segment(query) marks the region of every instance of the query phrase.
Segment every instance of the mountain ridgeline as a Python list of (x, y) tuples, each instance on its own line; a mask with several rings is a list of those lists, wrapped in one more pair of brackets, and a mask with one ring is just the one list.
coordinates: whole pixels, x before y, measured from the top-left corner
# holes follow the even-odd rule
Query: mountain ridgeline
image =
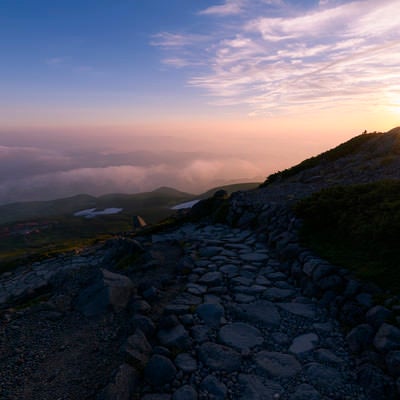
[(385, 133), (365, 133), (355, 137), (344, 143), (332, 149), (310, 158), (288, 169), (271, 174), (261, 186), (262, 188), (275, 183), (290, 182), (318, 184), (325, 186), (348, 184), (365, 183), (386, 179), (400, 179), (400, 126)]
[(29, 219), (46, 218), (58, 216), (70, 216), (77, 211), (92, 208), (102, 209), (110, 207), (114, 207), (123, 208), (124, 213), (132, 215), (141, 215), (148, 221), (152, 223), (158, 222), (160, 219), (168, 217), (171, 213), (170, 208), (180, 203), (209, 197), (218, 189), (223, 189), (230, 193), (240, 190), (249, 190), (257, 187), (259, 183), (240, 183), (220, 187), (212, 189), (202, 194), (196, 195), (184, 192), (168, 187), (161, 187), (150, 192), (146, 192), (131, 194), (114, 193), (97, 197), (85, 194), (81, 194), (66, 198), (47, 201), (40, 201), (20, 202), (3, 205), (0, 205), (0, 225), (20, 221), (25, 221)]

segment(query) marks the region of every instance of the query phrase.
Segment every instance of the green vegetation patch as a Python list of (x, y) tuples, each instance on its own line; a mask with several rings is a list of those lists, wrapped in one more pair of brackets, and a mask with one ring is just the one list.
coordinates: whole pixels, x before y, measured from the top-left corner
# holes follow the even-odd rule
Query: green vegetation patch
[(295, 207), (295, 212), (305, 222), (299, 235), (304, 245), (311, 248), (321, 256), (336, 264), (341, 265), (354, 271), (359, 278), (375, 283), (383, 288), (396, 292), (400, 292), (400, 181), (384, 181), (376, 183), (335, 187), (326, 189), (314, 194), (309, 198), (300, 201)]

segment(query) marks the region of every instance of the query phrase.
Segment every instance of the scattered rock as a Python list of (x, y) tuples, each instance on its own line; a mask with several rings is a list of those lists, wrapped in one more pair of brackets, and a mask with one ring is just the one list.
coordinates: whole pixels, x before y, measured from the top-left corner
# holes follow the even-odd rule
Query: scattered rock
[(296, 389), (292, 396), (289, 398), (292, 400), (321, 400), (321, 396), (316, 390), (313, 386), (306, 384), (300, 384)]
[(221, 284), (222, 280), (222, 276), (221, 272), (217, 271), (213, 271), (215, 272), (209, 272), (205, 274), (199, 279), (199, 283), (204, 284), (208, 286), (217, 286)]
[(350, 331), (346, 337), (347, 343), (351, 351), (355, 353), (359, 353), (368, 348), (372, 343), (374, 332), (373, 328), (368, 324), (362, 324), (357, 326)]
[(304, 334), (297, 337), (293, 340), (292, 344), (289, 349), (289, 351), (295, 354), (299, 354), (311, 351), (315, 348), (319, 341), (319, 337), (314, 333), (307, 333), (309, 334)]
[(206, 342), (201, 345), (198, 351), (198, 355), (201, 362), (213, 370), (218, 371), (222, 371), (231, 372), (239, 370), (241, 363), (241, 358), (240, 354), (228, 347), (211, 342)]
[(190, 348), (192, 343), (191, 339), (187, 331), (183, 325), (179, 324), (169, 329), (162, 329), (158, 331), (157, 336), (161, 344), (166, 347), (173, 349), (180, 350), (186, 350)]
[(291, 303), (278, 303), (277, 305), (283, 309), (291, 313), (302, 317), (307, 318), (313, 319), (316, 318), (316, 309), (314, 305), (312, 304), (293, 303), (295, 302)]
[(134, 393), (137, 388), (139, 381), (139, 375), (137, 371), (131, 366), (127, 364), (122, 364), (119, 368), (117, 372), (113, 381), (101, 392), (97, 398), (97, 400), (130, 400)]
[(246, 400), (253, 400), (276, 399), (280, 399), (280, 394), (284, 391), (282, 387), (278, 384), (272, 381), (263, 379), (257, 375), (240, 374), (238, 380), (240, 387), (240, 395), (239, 399)]
[(155, 332), (156, 328), (153, 322), (149, 317), (142, 315), (136, 315), (132, 318), (131, 323), (133, 330), (138, 329), (140, 329), (146, 336), (151, 337)]
[(249, 323), (258, 324), (265, 327), (278, 327), (280, 324), (281, 318), (279, 313), (276, 307), (273, 303), (266, 301), (262, 300), (254, 303), (241, 305), (235, 308), (234, 311), (239, 317), (249, 322)]
[(381, 325), (381, 326), (374, 338), (374, 345), (377, 350), (383, 352), (387, 352), (392, 350), (396, 350), (400, 349), (400, 329), (390, 324), (385, 323)]
[(137, 365), (141, 367), (145, 366), (147, 362), (152, 349), (151, 345), (148, 342), (145, 336), (139, 328), (135, 333), (128, 338), (124, 346), (124, 350), (127, 357), (128, 362), (134, 365)]
[(372, 326), (376, 329), (378, 329), (381, 325), (392, 317), (393, 313), (388, 309), (387, 308), (380, 305), (379, 305), (372, 307), (366, 314), (366, 321)]
[(395, 350), (397, 351), (392, 351), (387, 354), (385, 359), (387, 368), (391, 376), (398, 377), (400, 376), (400, 350)]
[(169, 359), (164, 356), (156, 354), (152, 356), (147, 365), (144, 372), (146, 380), (153, 386), (159, 387), (171, 382), (175, 377), (177, 371), (173, 363)]
[(102, 269), (102, 275), (97, 281), (87, 288), (82, 291), (79, 296), (75, 307), (86, 316), (90, 317), (104, 313), (110, 306), (114, 308), (115, 311), (119, 311), (123, 309), (127, 306), (133, 292), (134, 287), (132, 282), (128, 277)]
[(311, 363), (305, 366), (305, 373), (307, 377), (309, 382), (321, 389), (329, 388), (333, 391), (335, 387), (340, 387), (343, 383), (343, 379), (339, 371), (331, 367), (322, 364), (316, 363)]
[(234, 348), (240, 350), (246, 350), (262, 344), (264, 340), (262, 335), (260, 331), (256, 328), (248, 324), (239, 322), (234, 322), (236, 323), (228, 324), (221, 328), (219, 332), (219, 338), (222, 343), (226, 345)]
[(185, 373), (191, 373), (197, 370), (197, 361), (190, 354), (186, 353), (181, 353), (176, 356), (175, 361), (175, 365), (181, 370)]
[(175, 391), (172, 397), (173, 400), (197, 400), (198, 396), (197, 397), (197, 393), (192, 386), (188, 385), (185, 385)]
[(222, 400), (226, 398), (227, 391), (227, 387), (214, 376), (212, 375), (207, 375), (203, 380), (200, 385), (200, 389), (205, 391), (212, 395), (215, 400)]
[(208, 325), (215, 328), (221, 324), (221, 320), (224, 316), (224, 308), (220, 304), (216, 303), (205, 303), (200, 305), (196, 308), (196, 312), (201, 319)]
[(299, 362), (291, 355), (283, 353), (275, 352), (261, 351), (255, 355), (254, 361), (258, 367), (272, 377), (283, 378), (291, 377), (297, 375), (301, 370), (301, 366)]

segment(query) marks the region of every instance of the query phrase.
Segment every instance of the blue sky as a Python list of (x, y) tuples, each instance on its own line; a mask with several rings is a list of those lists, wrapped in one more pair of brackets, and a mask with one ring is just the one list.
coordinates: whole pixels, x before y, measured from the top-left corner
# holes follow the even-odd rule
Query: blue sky
[(162, 92), (177, 88), (175, 81), (180, 83), (182, 94), (186, 91), (181, 73), (176, 71), (165, 72), (160, 60), (159, 49), (151, 45), (152, 37), (158, 33), (180, 28), (182, 20), (187, 24), (196, 24), (198, 7), (198, 1), (105, 1), (101, 0), (85, 1), (42, 1), (1, 0), (0, 5), (0, 50), (3, 55), (0, 70), (2, 91), (1, 98), (2, 103), (22, 104), (29, 108), (29, 103), (38, 101), (45, 106), (60, 107), (76, 104), (88, 107), (95, 105), (106, 107), (112, 102), (117, 105), (122, 102), (124, 106), (151, 101), (155, 95), (160, 96)]
[(197, 108), (198, 115), (209, 113), (218, 116), (228, 116), (238, 112), (244, 116), (272, 116), (305, 108), (335, 108), (338, 102), (352, 106), (356, 100), (362, 104), (395, 107), (399, 105), (399, 58), (400, 24), (393, 16), (398, 8), (398, 0), (322, 1), (246, 0), (206, 1), (178, 0), (169, 1), (115, 0), (55, 1), (1, 0), (0, 5), (0, 51), (3, 56), (0, 64), (1, 90), (0, 104), (7, 109), (18, 107), (27, 111), (25, 116), (44, 113), (43, 108), (58, 110), (68, 120), (68, 108), (72, 118), (78, 106), (94, 116), (120, 107), (120, 114), (139, 116), (150, 114), (152, 109), (158, 108), (160, 115), (191, 113)]
[(164, 183), (185, 190), (200, 191), (222, 181), (262, 178), (275, 170), (284, 168), (334, 146), (363, 131), (384, 131), (400, 124), (400, 37), (399, 0), (28, 0), (0, 0), (0, 168), (13, 173), (0, 175), (0, 203), (19, 198), (38, 198), (45, 192), (67, 196), (71, 187), (87, 188), (90, 193), (99, 194), (106, 190), (131, 192), (151, 189)]

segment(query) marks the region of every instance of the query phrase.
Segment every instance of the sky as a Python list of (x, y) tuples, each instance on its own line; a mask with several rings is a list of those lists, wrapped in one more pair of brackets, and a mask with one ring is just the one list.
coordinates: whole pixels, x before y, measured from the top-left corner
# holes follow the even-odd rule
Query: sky
[(399, 0), (295, 0), (0, 0), (0, 203), (62, 197), (83, 192), (96, 195), (112, 192), (134, 192), (151, 190), (164, 184), (196, 194), (220, 183), (263, 179), (270, 173), (285, 168), (332, 147), (364, 131), (386, 131), (400, 124), (400, 39)]

